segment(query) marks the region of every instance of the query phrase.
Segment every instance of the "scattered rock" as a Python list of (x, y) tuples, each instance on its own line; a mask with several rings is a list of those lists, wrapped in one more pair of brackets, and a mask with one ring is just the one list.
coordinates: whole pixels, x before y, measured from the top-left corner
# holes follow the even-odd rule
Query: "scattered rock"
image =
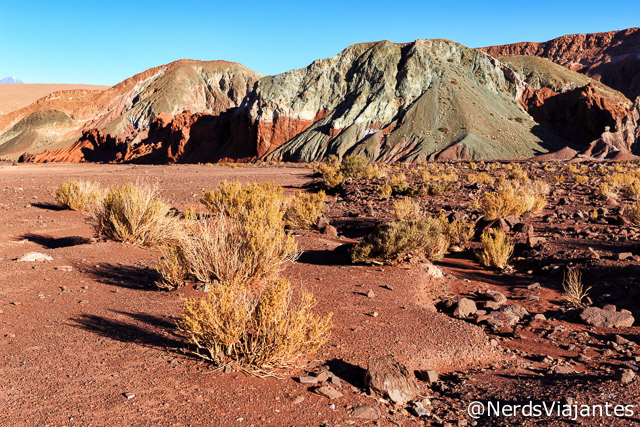
[(66, 266), (57, 266), (56, 265), (55, 270), (57, 270), (65, 272), (69, 272), (73, 271), (73, 268), (74, 267), (65, 265)]
[(472, 300), (467, 298), (462, 298), (458, 300), (456, 308), (453, 313), (455, 317), (466, 318), (476, 313), (477, 309), (476, 303)]
[(376, 406), (368, 404), (360, 404), (352, 410), (351, 416), (355, 418), (361, 419), (376, 420), (380, 417), (381, 413), (380, 409)]
[(51, 256), (37, 252), (30, 252), (17, 259), (18, 262), (37, 262), (52, 261), (53, 259)]
[(326, 385), (325, 385), (315, 389), (315, 392), (331, 400), (333, 400), (342, 397), (343, 395), (342, 393), (330, 386)]
[(367, 292), (366, 296), (370, 298), (374, 298), (376, 296), (375, 292), (371, 289)]
[(421, 370), (416, 372), (419, 379), (426, 382), (430, 384), (432, 384), (438, 381), (438, 374), (433, 370)]
[(301, 403), (306, 399), (303, 396), (299, 395), (292, 399), (292, 404), (296, 405)]
[(334, 226), (330, 225), (326, 225), (322, 230), (323, 234), (331, 238), (338, 239), (338, 234), (337, 230)]
[(299, 382), (302, 384), (316, 384), (318, 383), (318, 379), (316, 377), (310, 376), (301, 376), (303, 377), (299, 377)]
[(129, 400), (133, 399), (137, 396), (135, 394), (130, 392), (125, 392), (127, 393), (123, 393), (123, 396), (127, 398)]
[(622, 252), (617, 254), (617, 259), (618, 261), (622, 261), (633, 258), (633, 254), (630, 252)]
[(596, 307), (587, 307), (580, 313), (580, 319), (587, 324), (598, 327), (628, 327), (632, 326), (634, 322), (634, 318), (630, 313), (621, 311), (617, 312), (604, 310)]
[(400, 363), (392, 356), (387, 356), (370, 360), (368, 369), (365, 375), (365, 383), (371, 393), (376, 393), (384, 397), (389, 399), (396, 404), (403, 405), (414, 398), (419, 392), (419, 388), (414, 376), (408, 370), (405, 366)]
[(422, 264), (422, 267), (425, 272), (429, 275), (434, 278), (439, 279), (444, 277), (444, 275), (441, 269), (430, 262), (427, 261)]
[(623, 369), (620, 373), (619, 378), (622, 383), (625, 384), (632, 382), (635, 377), (635, 374), (633, 370), (629, 369)]
[(324, 382), (328, 380), (329, 379), (329, 375), (326, 370), (324, 370), (322, 371), (316, 375), (316, 378), (318, 382)]

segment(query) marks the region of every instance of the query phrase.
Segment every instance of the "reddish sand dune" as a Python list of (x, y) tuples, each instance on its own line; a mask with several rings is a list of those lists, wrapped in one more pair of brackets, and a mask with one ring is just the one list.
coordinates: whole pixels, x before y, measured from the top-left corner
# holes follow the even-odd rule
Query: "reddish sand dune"
[(56, 91), (80, 89), (89, 90), (102, 90), (108, 88), (109, 86), (75, 84), (4, 84), (0, 86), (0, 114), (2, 114), (25, 107), (39, 99), (48, 95)]

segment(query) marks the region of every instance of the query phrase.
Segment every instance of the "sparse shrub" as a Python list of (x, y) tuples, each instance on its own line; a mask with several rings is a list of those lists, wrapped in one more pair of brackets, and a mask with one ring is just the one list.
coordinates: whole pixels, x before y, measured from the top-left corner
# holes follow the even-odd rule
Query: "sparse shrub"
[(394, 201), (393, 208), (394, 213), (398, 220), (416, 221), (422, 217), (422, 214), (420, 205), (409, 198), (402, 198)]
[(98, 204), (92, 212), (98, 233), (114, 240), (146, 246), (152, 246), (170, 244), (178, 240), (183, 232), (182, 226), (166, 204), (158, 198), (158, 191), (156, 187), (148, 184), (135, 184), (127, 183), (120, 186), (114, 186), (105, 196), (102, 203)]
[(496, 229), (491, 229), (484, 232), (481, 236), (482, 249), (478, 253), (478, 257), (480, 261), (484, 266), (504, 269), (508, 266), (508, 262), (513, 253), (514, 245), (506, 234), (500, 230)]
[(458, 188), (454, 182), (438, 182), (436, 183), (431, 183), (424, 187), (419, 187), (415, 190), (422, 188), (424, 193), (426, 193), (432, 196), (437, 196), (455, 191)]
[(510, 215), (519, 216), (528, 211), (535, 212), (542, 210), (546, 204), (546, 196), (549, 191), (548, 185), (542, 181), (534, 181), (520, 185), (511, 181), (506, 181), (498, 191), (484, 193), (480, 201), (481, 209), (484, 215), (487, 219), (492, 220), (505, 217)]
[(583, 175), (577, 174), (575, 175), (574, 176), (574, 181), (579, 184), (585, 184), (589, 182), (589, 176), (587, 175)]
[(324, 214), (325, 208), (326, 195), (324, 191), (316, 193), (308, 193), (300, 191), (296, 193), (288, 202), (287, 209), (285, 215), (285, 220), (291, 227), (298, 228), (312, 228), (316, 226), (320, 217)]
[(201, 298), (186, 298), (183, 303), (181, 318), (178, 324), (198, 348), (200, 356), (219, 365), (233, 360), (245, 367), (263, 370), (286, 367), (294, 363), (303, 355), (313, 353), (328, 340), (332, 326), (331, 314), (320, 316), (312, 312), (315, 302), (311, 293), (303, 293), (298, 304), (293, 304), (292, 291), (289, 281), (285, 279), (275, 279), (267, 282), (259, 294), (250, 291), (248, 287), (239, 284), (233, 285), (225, 283), (214, 286), (206, 296)]
[(563, 299), (567, 305), (574, 309), (579, 309), (584, 308), (588, 305), (583, 300), (588, 297), (588, 292), (590, 288), (585, 289), (582, 283), (581, 273), (578, 268), (569, 268), (565, 272), (563, 280), (563, 291), (564, 289)]
[(385, 200), (391, 197), (393, 193), (393, 190), (391, 186), (387, 184), (381, 187), (377, 190), (378, 197), (383, 200)]
[(465, 219), (464, 218), (458, 219), (454, 219), (450, 222), (442, 215), (437, 218), (439, 218), (443, 226), (443, 228), (451, 246), (455, 246), (461, 249), (467, 248), (469, 242), (473, 237), (475, 230), (474, 225)]
[(566, 177), (563, 175), (554, 175), (553, 177), (555, 182), (561, 184), (565, 183), (566, 181)]
[(630, 205), (627, 206), (625, 210), (625, 215), (631, 223), (635, 226), (640, 226), (640, 200), (639, 200), (634, 203)]
[(613, 186), (609, 183), (607, 182), (603, 182), (599, 184), (598, 190), (598, 194), (603, 197), (606, 198), (615, 197), (615, 190)]
[(379, 225), (372, 233), (364, 237), (361, 241), (352, 251), (352, 261), (356, 263), (360, 262), (367, 263), (385, 263), (390, 264), (402, 260), (410, 255), (422, 255), (431, 260), (439, 260), (444, 256), (450, 244), (441, 223), (437, 218), (428, 217), (415, 221), (397, 221)]
[(62, 183), (55, 193), (55, 199), (66, 208), (82, 212), (90, 212), (101, 202), (103, 195), (103, 191), (100, 186), (96, 183), (85, 181), (75, 181)]
[(238, 182), (228, 182), (224, 181), (219, 184), (218, 190), (213, 191), (205, 190), (200, 200), (212, 213), (216, 214), (220, 213), (236, 219), (242, 215), (250, 215), (254, 212), (265, 211), (280, 211), (284, 216), (285, 208), (285, 204), (284, 191), (282, 187), (273, 183), (255, 184), (242, 184)]
[(487, 173), (485, 172), (482, 172), (478, 173), (471, 173), (467, 175), (467, 182), (472, 183), (492, 185), (495, 183), (495, 179)]
[(178, 242), (173, 244), (165, 245), (161, 248), (162, 256), (157, 264), (156, 269), (162, 279), (156, 281), (155, 285), (160, 289), (167, 290), (174, 290), (183, 286), (189, 274), (189, 265), (185, 257), (183, 246)]
[(640, 180), (636, 179), (632, 181), (632, 182), (625, 186), (624, 191), (625, 195), (628, 197), (637, 196), (635, 195), (640, 195)]
[(382, 175), (380, 168), (376, 165), (371, 163), (364, 157), (355, 155), (348, 155), (339, 163), (336, 156), (332, 157), (327, 163), (319, 165), (315, 170), (319, 173), (323, 175), (325, 188), (330, 189), (339, 185), (346, 179), (352, 178), (359, 179), (367, 179), (380, 178)]

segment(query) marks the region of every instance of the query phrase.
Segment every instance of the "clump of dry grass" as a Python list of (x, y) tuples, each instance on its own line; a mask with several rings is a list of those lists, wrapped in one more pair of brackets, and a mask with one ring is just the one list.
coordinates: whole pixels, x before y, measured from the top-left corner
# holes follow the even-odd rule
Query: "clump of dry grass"
[(158, 198), (158, 192), (157, 187), (147, 184), (138, 184), (127, 183), (120, 186), (113, 186), (101, 202), (95, 206), (91, 214), (95, 221), (98, 233), (114, 240), (146, 246), (154, 246), (168, 244), (179, 240), (183, 232), (182, 227), (175, 216), (171, 214), (168, 205)]
[(315, 171), (323, 175), (325, 188), (330, 189), (340, 185), (344, 180), (352, 178), (359, 179), (368, 179), (379, 178), (383, 175), (381, 169), (376, 165), (370, 162), (364, 157), (356, 155), (348, 155), (340, 162), (338, 158), (334, 156), (329, 156), (327, 163), (321, 164), (316, 167)]
[(396, 221), (380, 225), (371, 233), (363, 238), (359, 244), (352, 251), (352, 262), (357, 263), (381, 263), (392, 264), (413, 255), (421, 255), (430, 260), (437, 260), (442, 259), (449, 247), (449, 241), (442, 224), (437, 218), (427, 217), (414, 221)]
[(510, 215), (519, 216), (528, 211), (537, 212), (543, 209), (546, 204), (546, 196), (549, 191), (548, 185), (542, 181), (534, 181), (523, 184), (514, 183), (513, 181), (507, 181), (501, 185), (498, 191), (484, 193), (479, 202), (483, 214), (487, 219), (492, 220), (505, 217)]
[(332, 314), (321, 316), (315, 315), (312, 311), (315, 301), (311, 293), (303, 293), (298, 304), (292, 302), (292, 291), (289, 281), (285, 279), (275, 279), (267, 282), (259, 294), (254, 293), (246, 286), (223, 283), (213, 287), (205, 297), (184, 299), (181, 318), (178, 325), (191, 339), (198, 348), (198, 355), (219, 365), (232, 360), (243, 366), (264, 370), (286, 367), (297, 361), (300, 356), (314, 352), (328, 340), (332, 326), (331, 318)]
[(200, 202), (206, 206), (213, 214), (223, 214), (232, 218), (236, 218), (254, 212), (258, 212), (262, 210), (271, 211), (282, 211), (283, 215), (285, 210), (284, 191), (282, 187), (273, 183), (255, 184), (242, 184), (238, 182), (228, 182), (224, 181), (219, 184), (218, 189), (214, 191), (204, 190)]
[(514, 245), (505, 233), (496, 229), (491, 229), (484, 232), (481, 236), (482, 249), (477, 254), (478, 258), (482, 265), (495, 268), (504, 269), (508, 266), (508, 262), (513, 253)]
[(396, 199), (393, 204), (393, 210), (395, 215), (398, 220), (412, 221), (416, 221), (423, 217), (420, 205), (411, 199), (410, 198)]
[[(163, 279), (156, 284), (162, 289), (174, 289), (180, 287), (188, 277), (204, 283), (222, 282), (236, 285), (240, 283), (256, 286), (274, 277), (286, 261), (294, 260), (298, 255), (295, 238), (285, 232), (285, 216), (287, 209), (282, 187), (272, 184), (242, 184), (222, 182), (218, 191), (203, 192), (202, 202), (215, 214), (213, 218), (197, 221), (188, 221), (179, 240), (162, 248), (163, 256), (157, 268)], [(307, 210), (297, 210), (292, 218), (297, 221), (313, 221), (312, 215), (319, 207), (302, 206)], [(323, 193), (310, 201), (314, 202), (324, 197)]]
[(56, 191), (54, 196), (56, 200), (65, 207), (72, 210), (83, 212), (91, 212), (95, 207), (101, 203), (104, 192), (98, 183), (86, 181), (72, 181), (63, 183)]
[(590, 288), (585, 289), (583, 284), (580, 270), (577, 267), (573, 268), (569, 267), (565, 272), (563, 280), (563, 298), (566, 304), (574, 309), (579, 309), (584, 308), (588, 305), (583, 300), (588, 297), (588, 292)]
[(441, 215), (437, 218), (440, 220), (451, 247), (456, 247), (460, 250), (466, 249), (469, 243), (473, 237), (475, 232), (475, 228), (474, 225), (465, 219), (454, 219), (450, 221)]
[(632, 225), (636, 226), (640, 226), (640, 199), (634, 203), (629, 205), (625, 209), (625, 215)]
[(324, 214), (325, 208), (326, 195), (324, 191), (315, 193), (298, 192), (288, 201), (285, 216), (285, 220), (288, 225), (295, 228), (304, 228), (308, 229), (316, 226), (320, 217)]
[(481, 172), (477, 173), (472, 173), (468, 174), (466, 178), (467, 182), (472, 183), (492, 185), (495, 183), (495, 178), (492, 177), (492, 176), (485, 172)]

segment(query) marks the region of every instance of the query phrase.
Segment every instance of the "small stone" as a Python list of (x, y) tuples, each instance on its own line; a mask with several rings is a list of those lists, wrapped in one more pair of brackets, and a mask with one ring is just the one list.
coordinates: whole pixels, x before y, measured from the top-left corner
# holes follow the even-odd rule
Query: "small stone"
[(422, 264), (422, 266), (423, 270), (430, 276), (434, 278), (439, 279), (444, 277), (444, 275), (441, 269), (430, 262), (426, 262)]
[(342, 385), (340, 378), (336, 377), (338, 376), (333, 375), (332, 377), (331, 375), (330, 381), (332, 384), (338, 387), (341, 387)]
[(371, 289), (367, 292), (367, 297), (372, 298), (374, 298), (376, 296), (375, 292)]
[(621, 382), (624, 384), (627, 384), (633, 381), (635, 374), (633, 370), (629, 369), (626, 369), (622, 370), (619, 377)]
[(527, 286), (527, 289), (530, 290), (539, 290), (541, 288), (541, 284), (537, 282), (536, 282)]
[(318, 382), (324, 382), (328, 380), (329, 376), (326, 370), (324, 370), (322, 371), (316, 375), (316, 378)]
[(334, 226), (330, 225), (326, 225), (322, 231), (324, 235), (331, 238), (338, 239), (338, 234), (337, 230)]
[(360, 419), (376, 420), (380, 417), (381, 413), (380, 409), (376, 406), (368, 404), (359, 404), (352, 410), (351, 415), (352, 417)]
[(633, 258), (633, 254), (630, 252), (622, 252), (617, 254), (617, 260), (619, 261), (623, 261), (628, 259)]
[(55, 267), (55, 270), (57, 270), (65, 272), (69, 272), (73, 271), (73, 267), (71, 266), (66, 265), (64, 266), (59, 266)]
[(615, 305), (611, 304), (607, 304), (601, 308), (606, 311), (616, 312), (617, 311), (617, 307)]
[(430, 411), (423, 407), (422, 403), (420, 402), (415, 402), (413, 407), (411, 407), (411, 412), (416, 416), (420, 418), (425, 418), (431, 415)]
[(300, 395), (293, 398), (292, 403), (292, 404), (296, 405), (301, 403), (306, 399), (302, 396)]
[(318, 383), (318, 379), (316, 377), (310, 376), (301, 376), (303, 377), (299, 377), (299, 382), (302, 384), (316, 384)]
[(534, 319), (538, 320), (542, 320), (542, 321), (546, 320), (546, 316), (545, 315), (541, 313), (538, 313), (534, 315)]
[(130, 392), (127, 392), (123, 394), (128, 400), (134, 399), (136, 396), (135, 394)]
[(22, 257), (16, 260), (19, 262), (37, 262), (52, 261), (53, 259), (51, 256), (44, 254), (36, 252), (31, 252), (22, 256)]
[(428, 382), (426, 383), (432, 384), (438, 381), (438, 374), (433, 370), (421, 370), (417, 372), (417, 374), (418, 378), (423, 381)]
[(317, 393), (331, 400), (333, 400), (339, 398), (343, 396), (343, 394), (337, 390), (327, 385), (319, 387), (314, 391)]

